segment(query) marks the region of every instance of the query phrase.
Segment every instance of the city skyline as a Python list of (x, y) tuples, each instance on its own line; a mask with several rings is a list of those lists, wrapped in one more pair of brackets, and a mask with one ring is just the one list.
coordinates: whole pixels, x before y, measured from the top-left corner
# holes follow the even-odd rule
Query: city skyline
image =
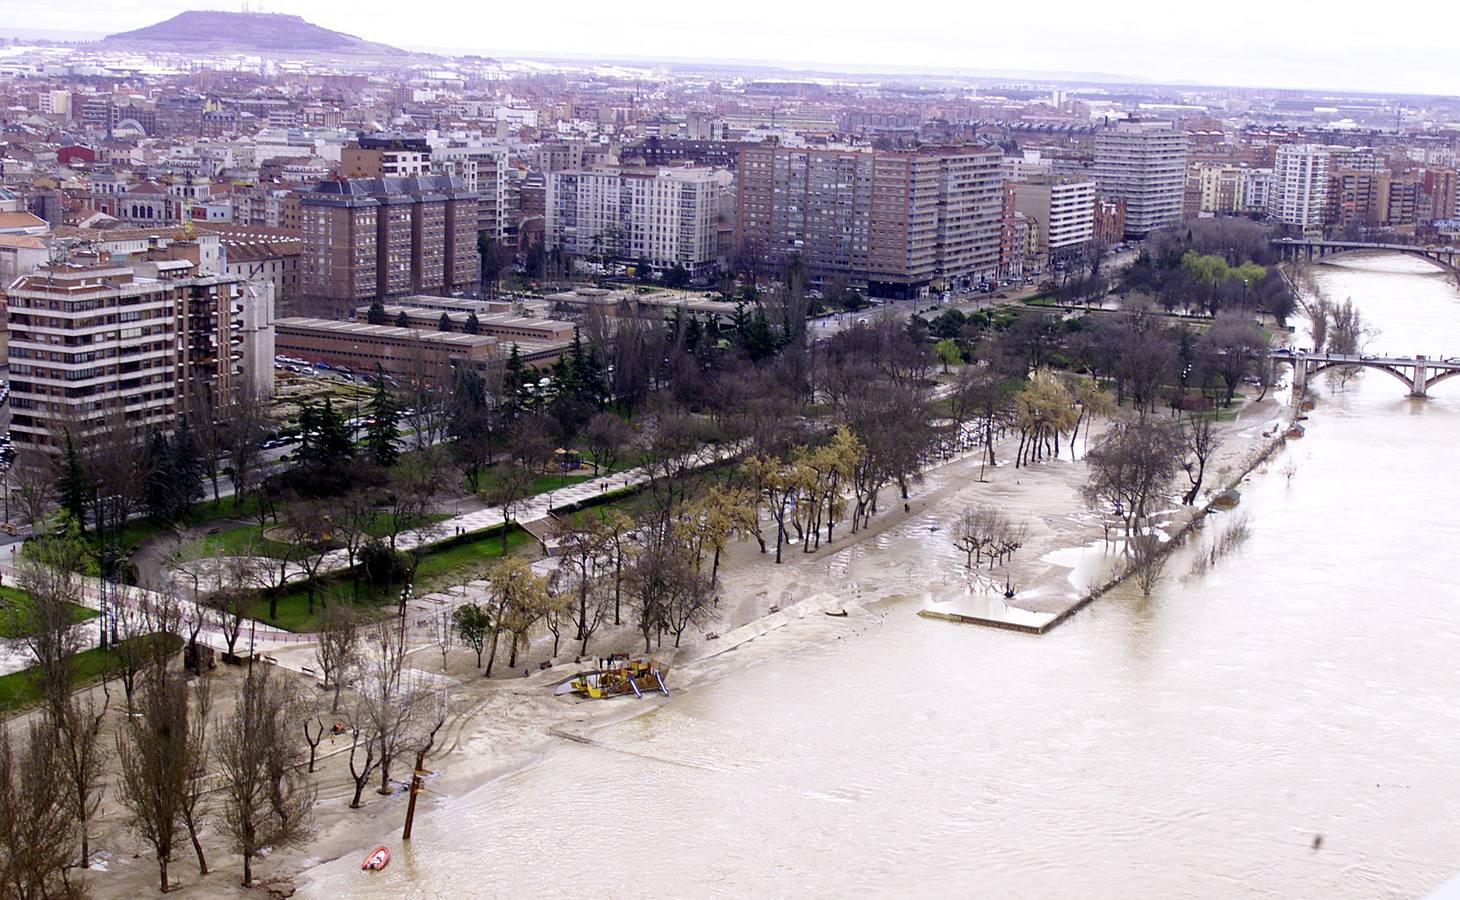
[[(1144, 83), (1452, 95), (1458, 90), (1448, 66), (1443, 30), (1417, 32), (1403, 19), (1369, 21), (1361, 32), (1309, 16), (1301, 9), (1241, 0), (1223, 7), (1223, 21), (1263, 25), (1242, 30), (1239, 38), (1193, 13), (1178, 15), (1150, 0), (1123, 3), (1119, 15), (1059, 0), (1034, 22), (1021, 11), (947, 8), (926, 0), (907, 9), (898, 22), (866, 27), (838, 22), (830, 5), (820, 1), (788, 10), (753, 0), (726, 22), (713, 10), (651, 4), (628, 22), (612, 11), (587, 5), (565, 7), (547, 30), (534, 8), (495, 8), (476, 45), (438, 27), (441, 20), (461, 21), (465, 7), (440, 0), (418, 9), (431, 13), (404, 20), (375, 5), (325, 0), (305, 8), (278, 3), (249, 5), (249, 11), (298, 14), (321, 26), (424, 52), (484, 53), (527, 57), (729, 63), (858, 72), (920, 72), (967, 76), (1007, 73), (1012, 77), (1100, 76)], [(53, 30), (95, 36), (143, 27), (190, 9), (240, 10), (242, 4), (215, 0), (139, 0), (86, 11), (25, 0), (1, 3), (16, 31)], [(716, 46), (695, 52), (700, 34), (716, 34)], [(1425, 0), (1412, 13), (1443, 12), (1442, 4)]]

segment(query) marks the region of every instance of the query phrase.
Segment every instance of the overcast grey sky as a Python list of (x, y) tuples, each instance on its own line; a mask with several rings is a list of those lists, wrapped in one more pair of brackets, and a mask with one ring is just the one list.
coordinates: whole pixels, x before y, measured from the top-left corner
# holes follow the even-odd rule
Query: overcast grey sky
[[(1036, 3), (941, 0), (737, 0), (729, 4), (689, 3), (682, 0), (511, 2), (500, 0), (419, 0), (406, 4), (376, 0), (252, 1), (252, 9), (300, 14), (318, 25), (405, 47), (458, 47), (502, 54), (632, 56), (756, 60), (865, 68), (885, 66), (1099, 72), (1160, 81), (1460, 94), (1460, 66), (1455, 65), (1458, 9), (1455, 0), (1409, 0), (1389, 6), (1261, 0), (1179, 3), (1168, 0), (1046, 0)], [(111, 32), (144, 26), (190, 8), (242, 9), (242, 2), (211, 0), (0, 0), (0, 21), (14, 27)]]

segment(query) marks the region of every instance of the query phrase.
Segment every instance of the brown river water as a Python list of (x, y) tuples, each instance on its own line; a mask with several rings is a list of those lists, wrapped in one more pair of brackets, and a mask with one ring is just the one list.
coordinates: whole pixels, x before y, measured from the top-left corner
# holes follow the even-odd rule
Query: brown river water
[[(881, 604), (875, 621), (828, 641), (823, 622), (813, 640), (784, 628), (724, 673), (640, 716), (595, 730), (596, 745), (555, 743), (534, 763), (430, 809), (418, 820), (416, 845), (381, 873), (362, 874), (352, 857), (307, 872), (302, 897), (953, 896), (1008, 897), (1421, 897), (1460, 869), (1460, 378), (1437, 386), (1429, 401), (1414, 401), (1386, 374), (1366, 371), (1337, 392), (1322, 383), (1308, 432), (1241, 487), (1252, 538), (1204, 574), (1190, 575), (1192, 548), (1181, 551), (1152, 597), (1121, 587), (1043, 637), (919, 619), (912, 601)], [(1460, 298), (1453, 281), (1409, 257), (1380, 256), (1315, 267), (1312, 274), (1327, 297), (1354, 300), (1379, 330), (1370, 351), (1460, 357)], [(916, 553), (917, 536), (903, 532), (885, 550)]]

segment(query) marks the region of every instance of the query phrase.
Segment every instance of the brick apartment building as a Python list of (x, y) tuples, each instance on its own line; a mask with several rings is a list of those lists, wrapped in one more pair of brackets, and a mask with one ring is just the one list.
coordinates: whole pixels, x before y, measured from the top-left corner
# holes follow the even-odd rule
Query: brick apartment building
[(812, 278), (842, 277), (866, 283), (873, 293), (888, 296), (912, 296), (926, 289), (959, 287), (996, 277), (1000, 260), (1002, 196), (999, 150), (970, 146), (935, 146), (890, 151), (861, 148), (799, 148), (769, 143), (745, 146), (739, 162), (736, 249), (742, 256), (779, 266), (796, 253)]
[(358, 304), (416, 294), (474, 293), (479, 286), (479, 259), (477, 251), (477, 199), (457, 178), (437, 175), (405, 178), (342, 179), (323, 182), (301, 198), (301, 228), (303, 244), (300, 260), (301, 295), (312, 306), (345, 315)]

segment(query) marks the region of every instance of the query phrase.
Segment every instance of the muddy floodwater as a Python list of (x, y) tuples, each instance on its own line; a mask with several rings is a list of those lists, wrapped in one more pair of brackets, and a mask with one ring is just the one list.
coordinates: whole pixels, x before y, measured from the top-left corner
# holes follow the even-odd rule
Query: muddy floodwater
[[(1243, 485), (1241, 506), (1208, 521), (1203, 541), (1245, 515), (1252, 537), (1206, 573), (1192, 573), (1192, 550), (1178, 554), (1153, 597), (1120, 588), (1044, 637), (918, 619), (913, 601), (882, 603), (864, 625), (819, 623), (811, 634), (788, 628), (752, 645), (738, 664), (642, 716), (595, 730), (596, 745), (556, 742), (530, 765), (429, 809), (417, 823), (415, 845), (382, 873), (362, 874), (354, 858), (322, 865), (307, 874), (302, 894), (310, 897), (628, 896), (1351, 897), (1420, 897), (1460, 869), (1460, 378), (1438, 385), (1429, 401), (1410, 400), (1396, 379), (1366, 371), (1338, 391), (1321, 382), (1307, 433)], [(1417, 258), (1378, 256), (1313, 267), (1312, 278), (1335, 301), (1352, 298), (1379, 331), (1369, 351), (1460, 357), (1460, 291)], [(895, 534), (879, 552), (917, 554), (921, 537)]]

